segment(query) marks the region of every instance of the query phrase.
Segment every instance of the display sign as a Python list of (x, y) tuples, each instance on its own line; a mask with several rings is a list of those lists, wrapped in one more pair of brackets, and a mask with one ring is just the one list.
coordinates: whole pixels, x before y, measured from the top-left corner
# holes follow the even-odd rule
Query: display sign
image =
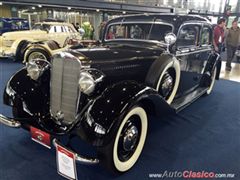
[(50, 134), (47, 133), (43, 131), (31, 126), (30, 129), (31, 135), (31, 139), (36, 142), (50, 149), (51, 149), (51, 138)]
[(56, 146), (56, 151), (57, 165), (58, 173), (64, 177), (71, 180), (77, 180), (76, 164), (75, 159), (75, 155), (74, 153), (59, 145)]

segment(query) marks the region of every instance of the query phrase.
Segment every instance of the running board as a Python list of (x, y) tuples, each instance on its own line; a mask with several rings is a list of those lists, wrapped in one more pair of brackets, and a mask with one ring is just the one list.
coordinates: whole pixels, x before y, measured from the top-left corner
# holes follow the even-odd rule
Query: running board
[(206, 93), (206, 92), (208, 88), (198, 87), (200, 88), (198, 88), (192, 92), (188, 94), (187, 95), (177, 99), (173, 101), (174, 102), (170, 105), (176, 110), (174, 111), (178, 112), (180, 111), (192, 103), (196, 100), (201, 96)]

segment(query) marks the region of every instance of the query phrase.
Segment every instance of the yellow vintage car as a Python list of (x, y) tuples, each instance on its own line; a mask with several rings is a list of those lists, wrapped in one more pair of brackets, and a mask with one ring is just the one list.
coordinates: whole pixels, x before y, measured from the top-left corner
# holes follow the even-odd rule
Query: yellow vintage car
[(64, 47), (68, 44), (70, 39), (72, 39), (81, 40), (82, 38), (79, 32), (75, 29), (73, 25), (69, 23), (59, 22), (42, 22), (40, 23), (36, 23), (31, 30), (15, 32), (11, 32), (5, 33), (0, 36), (0, 57), (4, 57), (11, 58), (17, 61), (23, 61), (24, 59), (25, 53), (29, 44), (31, 44), (37, 42), (46, 41), (50, 41), (53, 46), (54, 43), (54, 48), (59, 49), (63, 48)]

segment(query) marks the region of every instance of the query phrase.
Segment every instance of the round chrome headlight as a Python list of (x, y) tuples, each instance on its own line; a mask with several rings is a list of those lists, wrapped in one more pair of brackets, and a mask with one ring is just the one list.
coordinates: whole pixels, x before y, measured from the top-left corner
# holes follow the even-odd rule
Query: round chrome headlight
[(95, 87), (95, 82), (92, 76), (87, 72), (81, 72), (80, 74), (79, 85), (80, 91), (88, 95), (92, 93), (94, 91)]
[(38, 65), (37, 65), (35, 61), (32, 61), (30, 62), (26, 65), (27, 69), (28, 75), (31, 79), (36, 80), (40, 77), (41, 70)]

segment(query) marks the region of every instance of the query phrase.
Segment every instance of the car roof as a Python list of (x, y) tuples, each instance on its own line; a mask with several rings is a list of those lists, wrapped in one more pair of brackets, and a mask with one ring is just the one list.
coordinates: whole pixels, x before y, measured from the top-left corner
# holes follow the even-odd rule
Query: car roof
[(212, 23), (207, 19), (198, 15), (188, 15), (184, 14), (166, 13), (153, 13), (149, 14), (145, 13), (146, 14), (129, 15), (123, 16), (113, 19), (108, 22), (108, 24), (119, 22), (133, 22), (148, 21), (152, 22), (156, 20), (157, 21), (159, 21), (172, 24), (176, 27), (178, 27), (182, 24), (187, 22), (191, 22), (193, 23), (197, 21), (199, 22), (199, 21), (208, 23)]

